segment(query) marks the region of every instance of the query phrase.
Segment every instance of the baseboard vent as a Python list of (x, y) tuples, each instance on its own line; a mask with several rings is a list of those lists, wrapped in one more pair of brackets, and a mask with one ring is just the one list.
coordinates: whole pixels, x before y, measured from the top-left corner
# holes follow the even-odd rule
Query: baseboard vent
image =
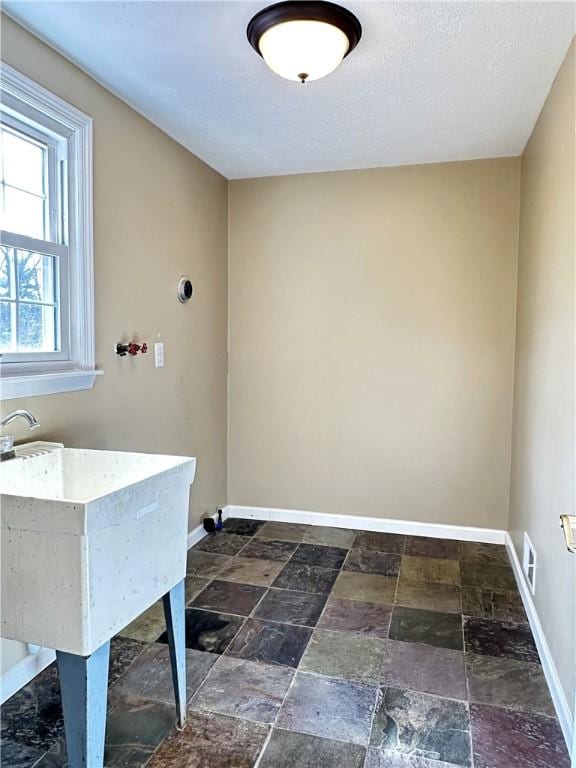
[[(510, 534), (506, 534), (506, 540), (508, 551), (516, 580), (542, 664), (542, 668), (550, 691), (558, 719), (566, 741), (568, 751), (572, 750), (572, 745), (575, 733), (572, 712), (563, 688), (542, 626), (539, 619), (531, 593), (531, 588), (525, 576), (524, 571)], [(573, 762), (573, 768), (576, 768), (576, 763)], [(535, 567), (530, 570), (535, 572)], [(531, 546), (529, 537), (528, 541)]]
[(523, 572), (532, 595), (535, 595), (537, 567), (537, 556), (536, 551), (526, 531), (524, 534), (522, 568)]

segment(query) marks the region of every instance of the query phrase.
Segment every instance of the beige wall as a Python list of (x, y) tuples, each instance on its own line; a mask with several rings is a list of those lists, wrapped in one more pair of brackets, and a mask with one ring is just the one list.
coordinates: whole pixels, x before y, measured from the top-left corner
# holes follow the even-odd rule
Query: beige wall
[[(227, 236), (229, 240), (229, 331), (230, 357), (228, 467), (228, 503), (507, 528), (508, 516), (520, 161), (512, 159), (240, 181), (227, 185), (225, 180), (63, 58), (3, 16), (2, 58), (95, 118), (95, 242), (97, 362), (105, 371), (93, 391), (3, 403), (5, 408), (29, 407), (43, 423), (39, 437), (78, 446), (196, 454), (200, 461), (191, 506), (191, 526), (226, 499)], [(566, 609), (563, 588), (574, 577), (573, 564), (563, 550), (556, 515), (574, 509), (574, 337), (574, 77), (574, 50), (558, 78), (523, 159), (511, 525), (518, 548), (524, 529), (530, 532), (541, 559), (536, 603), (568, 696), (574, 691), (574, 617)], [(110, 352), (115, 341), (133, 337), (166, 343), (166, 368), (155, 371), (152, 357), (120, 361)], [(181, 273), (190, 274), (196, 287), (192, 304), (183, 308), (174, 297), (175, 282)]]
[(574, 133), (575, 55), (573, 44), (553, 87), (522, 159), (522, 169), (517, 321), (510, 526), (516, 548), (521, 554), (523, 533), (527, 531), (537, 551), (539, 559), (535, 603), (569, 702), (574, 703), (576, 659), (575, 637), (576, 619), (575, 613), (576, 559), (565, 550), (558, 520), (560, 513), (575, 513), (574, 496), (574, 360), (575, 156)]
[[(191, 497), (191, 527), (197, 524), (202, 514), (225, 502), (226, 482), (227, 253), (227, 181), (50, 48), (2, 16), (2, 59), (93, 117), (94, 121), (94, 216), (97, 366), (105, 371), (91, 391), (3, 402), (3, 411), (26, 406), (38, 416), (43, 428), (33, 435), (18, 427), (17, 437), (59, 440), (68, 445), (194, 455), (198, 457), (197, 474)], [(115, 342), (135, 336), (148, 342), (165, 341), (165, 368), (154, 369), (152, 354), (134, 359), (118, 359), (112, 352)], [(194, 282), (195, 296), (189, 305), (180, 305), (175, 294), (178, 277), (186, 272)]]
[(507, 528), (519, 187), (519, 159), (498, 160), (234, 181), (229, 186), (229, 503), (501, 528)]

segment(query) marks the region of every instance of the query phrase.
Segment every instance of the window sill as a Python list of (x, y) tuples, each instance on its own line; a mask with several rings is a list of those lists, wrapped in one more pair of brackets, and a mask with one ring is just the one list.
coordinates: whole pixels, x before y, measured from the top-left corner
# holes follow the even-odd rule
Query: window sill
[(103, 370), (73, 370), (59, 372), (22, 375), (10, 375), (0, 378), (0, 400), (6, 400), (24, 397), (37, 396), (92, 389), (96, 377), (103, 374)]

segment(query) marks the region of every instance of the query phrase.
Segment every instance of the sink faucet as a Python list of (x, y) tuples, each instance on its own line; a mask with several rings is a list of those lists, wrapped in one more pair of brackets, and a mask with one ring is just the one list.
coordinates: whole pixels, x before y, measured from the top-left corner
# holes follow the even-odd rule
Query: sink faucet
[[(0, 429), (17, 419), (22, 419), (26, 421), (30, 430), (34, 430), (40, 427), (40, 424), (34, 416), (28, 410), (20, 409), (12, 412), (0, 420)], [(0, 460), (5, 460), (15, 457), (13, 443), (14, 439), (12, 435), (0, 436)]]
[(28, 410), (20, 409), (12, 412), (0, 420), (0, 429), (17, 419), (20, 418), (24, 419), (28, 424), (29, 428), (32, 430), (39, 428), (40, 424), (34, 416)]

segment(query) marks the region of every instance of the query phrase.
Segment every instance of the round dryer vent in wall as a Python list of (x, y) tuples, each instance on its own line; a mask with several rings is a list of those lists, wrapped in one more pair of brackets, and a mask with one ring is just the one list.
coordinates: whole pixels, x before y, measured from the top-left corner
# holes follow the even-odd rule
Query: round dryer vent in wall
[(179, 280), (178, 284), (177, 291), (178, 298), (181, 303), (187, 303), (191, 298), (193, 294), (193, 286), (191, 281), (187, 276), (182, 276)]

